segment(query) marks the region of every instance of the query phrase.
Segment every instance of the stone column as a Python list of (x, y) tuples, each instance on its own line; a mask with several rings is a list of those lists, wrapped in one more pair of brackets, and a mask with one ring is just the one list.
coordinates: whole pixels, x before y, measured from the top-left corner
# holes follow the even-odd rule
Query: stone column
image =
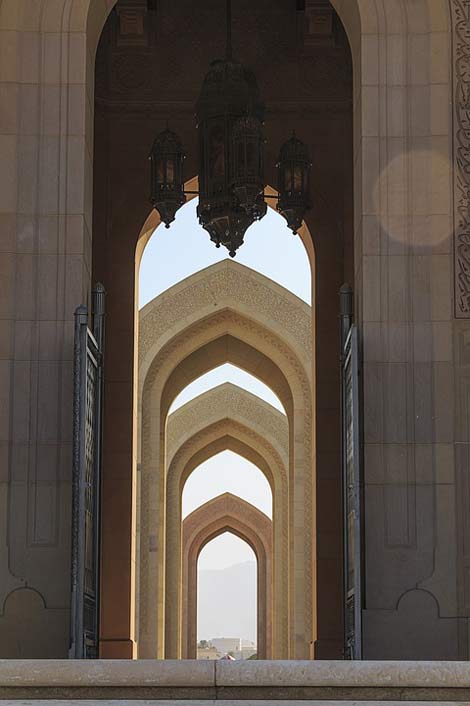
[(357, 303), (362, 332), (364, 361), (364, 425), (366, 564), (366, 610), (364, 616), (365, 658), (455, 658), (459, 657), (456, 588), (453, 393), (452, 219), (451, 102), (449, 60), (450, 32), (444, 3), (406, 3), (393, 0), (383, 4), (381, 13), (363, 25), (362, 50), (362, 141), (358, 144), (357, 174), (363, 174), (362, 202), (356, 204), (356, 264), (359, 287)]

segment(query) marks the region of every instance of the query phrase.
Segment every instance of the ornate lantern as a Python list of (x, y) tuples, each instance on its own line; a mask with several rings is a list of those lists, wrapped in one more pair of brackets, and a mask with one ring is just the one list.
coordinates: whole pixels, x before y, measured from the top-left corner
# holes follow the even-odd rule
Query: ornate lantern
[(174, 220), (176, 212), (186, 201), (186, 196), (184, 190), (183, 165), (185, 157), (180, 141), (176, 134), (167, 129), (156, 137), (149, 157), (151, 164), (151, 203), (158, 212), (167, 229)]
[(196, 111), (199, 134), (199, 204), (197, 212), (199, 220), (217, 246), (223, 245), (228, 247), (231, 257), (243, 242), (244, 234), (253, 221), (263, 217), (267, 211), (263, 196), (264, 190), (261, 127), (264, 110), (254, 75), (239, 63), (227, 58), (223, 61), (214, 61), (204, 80)]
[(311, 165), (307, 146), (294, 135), (281, 147), (278, 165), (278, 185), (279, 199), (277, 208), (286, 220), (289, 228), (296, 234), (302, 223), (306, 211), (309, 207), (309, 172)]
[[(307, 148), (295, 135), (281, 147), (278, 165), (279, 180), (278, 197), (266, 196), (264, 192), (262, 127), (264, 115), (264, 109), (254, 73), (232, 59), (231, 38), (231, 0), (226, 0), (227, 38), (226, 59), (212, 62), (209, 70), (205, 77), (196, 107), (197, 126), (199, 131), (199, 201), (197, 212), (199, 221), (217, 247), (224, 244), (232, 257), (243, 242), (246, 231), (254, 221), (262, 219), (267, 211), (266, 198), (279, 198), (277, 207), (289, 226), (296, 234), (308, 207), (310, 162)], [(156, 138), (151, 153), (151, 200), (167, 228), (174, 219), (176, 211), (186, 202), (183, 177), (183, 162), (185, 157), (178, 137), (167, 129)]]

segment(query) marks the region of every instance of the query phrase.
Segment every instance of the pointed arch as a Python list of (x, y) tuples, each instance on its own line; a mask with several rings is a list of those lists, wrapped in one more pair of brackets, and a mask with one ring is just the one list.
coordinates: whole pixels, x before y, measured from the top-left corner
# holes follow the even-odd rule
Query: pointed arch
[(182, 585), (183, 605), (182, 614), (183, 658), (195, 658), (197, 638), (197, 563), (199, 555), (204, 546), (218, 536), (228, 531), (246, 541), (255, 553), (257, 561), (258, 589), (258, 659), (272, 659), (272, 631), (273, 615), (272, 592), (273, 565), (272, 522), (267, 516), (251, 504), (230, 493), (224, 493), (202, 505), (184, 519), (182, 533)]

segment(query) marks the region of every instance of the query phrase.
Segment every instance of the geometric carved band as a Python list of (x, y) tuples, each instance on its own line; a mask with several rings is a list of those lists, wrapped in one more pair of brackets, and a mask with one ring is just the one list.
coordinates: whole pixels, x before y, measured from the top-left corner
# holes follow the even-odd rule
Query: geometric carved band
[(455, 315), (459, 318), (470, 318), (470, 312), (470, 0), (450, 0), (452, 17), (453, 54), (454, 74), (453, 83), (454, 125), (454, 230), (455, 294)]

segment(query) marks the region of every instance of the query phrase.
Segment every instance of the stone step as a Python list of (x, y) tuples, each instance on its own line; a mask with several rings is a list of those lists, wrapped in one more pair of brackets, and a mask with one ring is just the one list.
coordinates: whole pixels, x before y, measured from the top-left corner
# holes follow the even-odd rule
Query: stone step
[[(50, 699), (46, 700), (42, 699), (11, 699), (7, 700), (0, 700), (0, 706), (50, 706), (98, 706), (147, 706), (216, 706), (272, 706), (274, 700), (223, 700), (219, 699), (205, 700), (186, 700), (174, 699), (166, 700), (106, 699), (101, 700), (79, 699), (60, 700)], [(275, 700), (276, 706), (395, 706), (406, 704), (410, 706), (423, 706), (424, 701), (383, 700), (379, 701), (335, 700)], [(468, 701), (433, 701), (432, 703), (442, 706), (452, 706), (456, 704), (463, 706), (470, 704)]]
[(94, 704), (124, 706), (123, 704), (173, 706), (180, 704), (205, 706), (219, 701), (228, 706), (237, 704), (263, 706), (270, 704), (307, 705), (338, 704), (356, 706), (380, 704), (421, 704), (425, 702), (470, 704), (470, 662), (413, 662), (251, 661), (139, 660), (106, 660), (84, 661), (50, 660), (2, 660), (0, 664), (0, 706), (8, 704), (62, 706)]

